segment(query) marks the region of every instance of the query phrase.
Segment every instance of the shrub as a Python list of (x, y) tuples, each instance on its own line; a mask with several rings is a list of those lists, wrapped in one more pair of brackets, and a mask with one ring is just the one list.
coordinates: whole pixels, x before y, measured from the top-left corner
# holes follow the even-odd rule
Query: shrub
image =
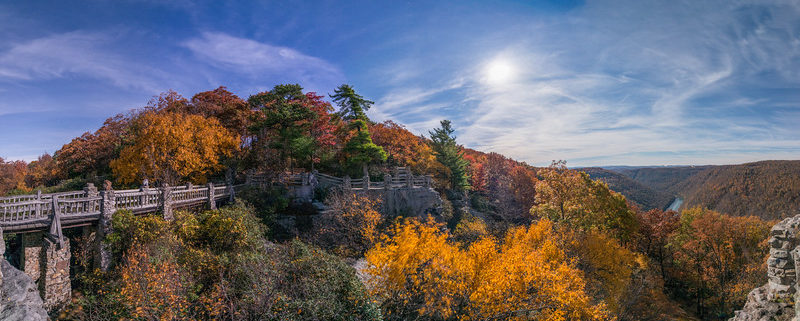
[(379, 234), (379, 227), (383, 219), (377, 209), (379, 205), (378, 201), (367, 196), (350, 192), (338, 191), (330, 193), (325, 202), (329, 209), (322, 214), (318, 221), (316, 232), (313, 238), (317, 244), (321, 245), (339, 255), (347, 257), (359, 257), (376, 242)]

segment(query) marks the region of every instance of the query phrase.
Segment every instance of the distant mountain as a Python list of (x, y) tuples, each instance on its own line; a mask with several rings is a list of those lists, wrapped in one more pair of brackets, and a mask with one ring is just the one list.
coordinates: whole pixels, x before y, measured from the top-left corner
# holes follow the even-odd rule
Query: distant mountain
[(675, 195), (655, 190), (641, 183), (636, 181), (625, 175), (612, 170), (608, 170), (603, 168), (592, 167), (590, 168), (578, 168), (577, 170), (583, 171), (590, 175), (593, 179), (604, 181), (611, 189), (624, 195), (630, 201), (631, 201), (641, 208), (647, 210), (655, 208), (664, 209), (672, 202)]
[(714, 166), (677, 166), (675, 167), (645, 167), (621, 169), (616, 171), (652, 189), (672, 195), (680, 194), (678, 186), (682, 182), (692, 176)]
[(660, 204), (661, 197), (678, 195), (684, 199), (681, 209), (698, 206), (737, 216), (753, 215), (766, 219), (778, 219), (800, 214), (800, 159), (787, 161), (764, 161), (735, 165), (711, 166), (649, 167), (628, 167), (616, 166), (616, 172), (640, 184), (642, 188), (616, 177), (612, 179), (612, 174), (604, 173), (599, 169), (595, 169), (592, 177), (606, 180), (610, 187), (637, 203), (651, 206)]
[(699, 206), (738, 216), (752, 215), (767, 219), (780, 219), (800, 214), (800, 160), (796, 161), (764, 161), (737, 165), (715, 166), (699, 172), (678, 184), (675, 190), (685, 198), (682, 208), (689, 208)]

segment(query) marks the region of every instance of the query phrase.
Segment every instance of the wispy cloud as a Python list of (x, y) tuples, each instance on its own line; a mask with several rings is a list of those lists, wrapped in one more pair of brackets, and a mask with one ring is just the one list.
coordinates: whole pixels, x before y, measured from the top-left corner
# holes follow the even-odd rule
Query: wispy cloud
[(222, 69), (232, 69), (241, 74), (248, 74), (253, 78), (268, 76), (280, 76), (286, 80), (293, 81), (312, 86), (337, 82), (344, 79), (342, 72), (334, 65), (322, 59), (304, 54), (292, 48), (277, 46), (249, 39), (236, 37), (224, 33), (212, 32), (205, 32), (198, 38), (194, 38), (184, 42), (183, 46), (187, 48), (200, 59)]
[[(771, 120), (777, 111), (772, 106), (789, 103), (795, 111), (800, 108), (795, 97), (769, 92), (771, 85), (800, 89), (800, 78), (795, 71), (800, 69), (800, 4), (788, 2), (719, 2), (715, 4), (692, 2), (662, 4), (634, 1), (598, 2), (590, 1), (584, 7), (555, 18), (551, 23), (538, 23), (505, 31), (509, 33), (535, 35), (535, 41), (524, 39), (499, 51), (491, 60), (503, 60), (517, 67), (513, 79), (501, 84), (486, 82), (485, 62), (453, 72), (448, 77), (467, 80), (461, 93), (452, 91), (446, 99), (464, 97), (475, 104), (463, 112), (447, 112), (459, 130), (459, 140), (466, 145), (487, 151), (494, 151), (537, 164), (545, 164), (554, 159), (566, 159), (575, 165), (625, 164), (711, 163), (800, 156), (800, 131), (787, 131), (785, 122)], [(445, 100), (408, 86), (390, 92), (383, 98), (386, 117), (408, 118), (407, 112)], [(759, 113), (758, 119), (748, 119), (748, 113)], [(798, 112), (783, 112), (797, 118)]]
[(88, 77), (111, 82), (116, 86), (152, 92), (165, 90), (158, 85), (168, 76), (157, 69), (144, 65), (137, 64), (121, 53), (111, 49), (111, 44), (118, 38), (107, 33), (75, 31), (43, 37), (20, 43), (13, 44), (9, 49), (0, 53), (0, 81), (27, 81), (74, 77)]

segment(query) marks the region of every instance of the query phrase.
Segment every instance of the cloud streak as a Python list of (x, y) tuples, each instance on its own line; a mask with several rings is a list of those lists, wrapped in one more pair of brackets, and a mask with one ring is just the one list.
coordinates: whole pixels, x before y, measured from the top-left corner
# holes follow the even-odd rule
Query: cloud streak
[(203, 61), (222, 69), (232, 69), (239, 73), (249, 75), (254, 78), (280, 75), (286, 79), (298, 82), (302, 84), (314, 86), (333, 83), (344, 79), (342, 72), (334, 65), (320, 58), (307, 55), (290, 48), (268, 44), (249, 39), (236, 37), (224, 33), (214, 32), (205, 32), (200, 37), (191, 39), (181, 44), (188, 49), (197, 57)]
[[(464, 112), (439, 115), (454, 120), (463, 144), (485, 151), (494, 151), (536, 164), (545, 164), (554, 159), (567, 159), (571, 165), (724, 163), (769, 158), (800, 158), (800, 131), (788, 129), (779, 119), (789, 115), (799, 124), (797, 96), (777, 94), (769, 90), (771, 86), (800, 89), (800, 78), (789, 70), (800, 70), (800, 8), (796, 2), (737, 2), (661, 4), (635, 1), (589, 2), (585, 6), (545, 23), (516, 26), (505, 32), (535, 35), (500, 50), (497, 56), (517, 66), (517, 74), (513, 82), (501, 85), (485, 83), (485, 70), (467, 67), (455, 71), (446, 77), (468, 80), (461, 92), (451, 91), (447, 98), (427, 97), (405, 101), (394, 97), (408, 92), (409, 88), (392, 90), (382, 100), (389, 101), (385, 118), (408, 118), (407, 110), (415, 111), (414, 105), (427, 105), (463, 96), (474, 104)], [(760, 116), (751, 120), (750, 113)]]
[(168, 76), (157, 69), (136, 63), (130, 59), (110, 48), (109, 45), (115, 41), (115, 37), (108, 34), (93, 32), (75, 31), (43, 37), (12, 45), (8, 50), (0, 53), (0, 81), (28, 81), (75, 77), (88, 77), (111, 82), (119, 87), (156, 92), (165, 89), (158, 86)]

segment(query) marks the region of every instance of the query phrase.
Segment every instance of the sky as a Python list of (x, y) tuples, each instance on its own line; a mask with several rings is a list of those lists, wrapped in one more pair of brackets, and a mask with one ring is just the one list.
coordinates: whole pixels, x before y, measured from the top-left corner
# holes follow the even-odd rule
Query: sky
[(185, 96), (223, 86), (244, 98), (282, 83), (300, 83), (306, 90), (328, 95), (340, 84), (349, 83), (361, 94), (377, 103), (367, 112), (373, 121), (393, 120), (422, 136), (444, 119), (451, 120), (461, 145), (486, 152), (497, 152), (533, 165), (547, 165), (553, 160), (566, 160), (569, 166), (730, 164), (769, 159), (800, 159), (800, 0), (653, 1), (641, 0), (585, 1), (152, 1), (145, 0), (29, 1), (0, 0), (0, 158), (31, 160), (44, 153), (52, 153), (75, 137), (100, 127), (105, 118), (143, 106), (158, 93), (172, 89)]

